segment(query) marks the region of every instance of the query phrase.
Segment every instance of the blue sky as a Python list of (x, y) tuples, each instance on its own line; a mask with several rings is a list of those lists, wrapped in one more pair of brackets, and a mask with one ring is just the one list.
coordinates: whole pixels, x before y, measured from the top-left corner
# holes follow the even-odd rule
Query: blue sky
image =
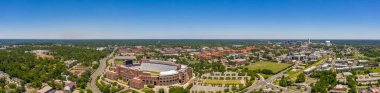
[(380, 39), (380, 0), (0, 0), (0, 38), (5, 39), (302, 39), (306, 38), (319, 39)]

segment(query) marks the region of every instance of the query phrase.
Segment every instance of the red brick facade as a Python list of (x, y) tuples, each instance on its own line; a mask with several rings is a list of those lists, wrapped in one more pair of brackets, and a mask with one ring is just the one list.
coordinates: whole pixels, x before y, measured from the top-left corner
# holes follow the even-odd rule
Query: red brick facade
[(129, 82), (129, 85), (135, 88), (140, 89), (144, 87), (144, 84), (142, 80), (138, 78), (133, 78), (135, 79), (131, 79)]
[(180, 67), (182, 66), (178, 65), (177, 74), (166, 76), (161, 76), (156, 74), (152, 74), (147, 72), (141, 71), (132, 67), (124, 66), (125, 65), (120, 65), (109, 69), (111, 70), (106, 73), (106, 77), (110, 79), (114, 79), (114, 80), (119, 78), (124, 80), (125, 81), (129, 81), (129, 85), (132, 87), (137, 88), (142, 88), (141, 85), (154, 84), (152, 85), (164, 86), (176, 84), (181, 83), (179, 84), (183, 84), (189, 81), (192, 77), (192, 68), (187, 68), (189, 67), (183, 68)]

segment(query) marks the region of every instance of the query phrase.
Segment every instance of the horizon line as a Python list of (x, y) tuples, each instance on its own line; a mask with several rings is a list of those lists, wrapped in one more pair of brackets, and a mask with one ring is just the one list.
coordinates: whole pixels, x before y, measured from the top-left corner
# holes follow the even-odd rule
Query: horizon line
[(283, 39), (285, 38), (279, 39), (217, 39), (213, 38), (205, 39), (191, 39), (193, 38), (185, 39), (178, 39), (174, 38), (162, 39), (151, 39), (147, 38), (143, 39), (124, 39), (120, 38), (120, 39), (113, 38), (109, 39), (105, 38), (91, 38), (93, 39), (89, 38), (88, 39), (86, 38), (82, 38), (70, 39), (64, 38), (66, 39), (50, 38), (43, 38), (33, 39), (31, 38), (27, 39), (29, 38), (22, 39), (24, 38), (14, 39), (8, 38), (10, 39), (2, 38), (4, 39), (0, 38), (0, 40), (309, 40), (307, 39), (314, 40), (380, 40), (380, 39), (327, 39), (329, 38), (323, 39), (316, 39), (308, 38), (302, 39), (298, 38), (290, 39)]

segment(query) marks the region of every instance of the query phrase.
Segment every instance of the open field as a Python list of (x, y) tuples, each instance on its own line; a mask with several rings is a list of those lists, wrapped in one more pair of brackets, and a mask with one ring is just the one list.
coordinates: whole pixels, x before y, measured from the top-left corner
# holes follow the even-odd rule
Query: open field
[(375, 69), (370, 69), (371, 72), (380, 72), (380, 68), (373, 68)]
[(229, 85), (238, 84), (242, 84), (241, 81), (242, 80), (205, 80), (203, 81), (207, 84), (225, 84)]
[(148, 72), (152, 74), (153, 75), (159, 75), (161, 73), (159, 72), (151, 71), (145, 70), (145, 72)]
[(270, 62), (266, 62), (262, 61), (264, 62), (257, 62), (253, 65), (247, 66), (245, 67), (248, 68), (250, 70), (256, 70), (263, 69), (267, 69), (271, 70), (275, 73), (276, 73), (282, 70), (287, 68), (293, 64), (280, 63)]
[(115, 60), (114, 63), (117, 65), (125, 63), (123, 62), (125, 61)]
[(286, 74), (291, 75), (297, 73), (295, 71), (289, 70), (289, 71), (284, 74)]

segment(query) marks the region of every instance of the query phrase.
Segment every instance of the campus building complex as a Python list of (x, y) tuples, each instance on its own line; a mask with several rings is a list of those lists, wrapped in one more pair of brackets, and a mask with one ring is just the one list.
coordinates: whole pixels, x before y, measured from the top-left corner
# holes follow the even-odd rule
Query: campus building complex
[(188, 82), (192, 77), (192, 68), (188, 67), (184, 65), (176, 64), (172, 62), (153, 60), (149, 60), (147, 61), (141, 62), (138, 64), (133, 64), (126, 62), (126, 64), (120, 65), (110, 68), (110, 69), (106, 74), (107, 78), (115, 80), (117, 79), (121, 79), (125, 81), (128, 81), (130, 86), (133, 87), (138, 88), (142, 88), (145, 86), (143, 85), (151, 84), (160, 86), (164, 86), (176, 84), (182, 84)]

